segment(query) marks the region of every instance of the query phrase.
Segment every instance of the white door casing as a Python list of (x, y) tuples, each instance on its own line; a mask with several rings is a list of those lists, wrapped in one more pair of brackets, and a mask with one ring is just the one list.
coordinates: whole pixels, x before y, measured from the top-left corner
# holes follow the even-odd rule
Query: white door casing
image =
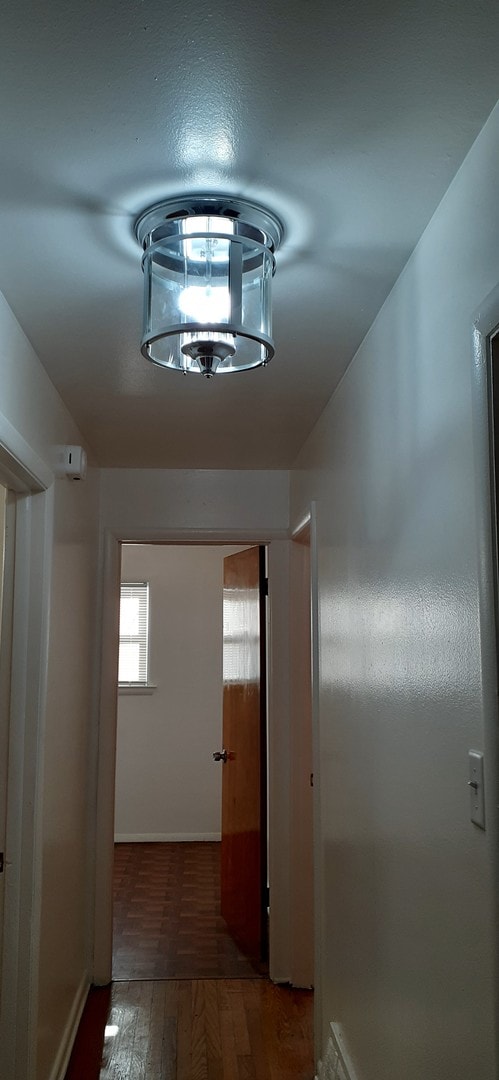
[(34, 1080), (35, 1068), (41, 867), (40, 850), (42, 756), (50, 577), (50, 552), (53, 498), (52, 472), (4, 416), (0, 413), (0, 482), (13, 493), (9, 501), (8, 517), (12, 527), (15, 508), (15, 542), (9, 550), (12, 590), (11, 670), (8, 718), (8, 784), (6, 802), (3, 943), (1, 977), (0, 1046), (0, 1075), (13, 1080)]
[(96, 783), (94, 944), (93, 981), (100, 986), (110, 982), (112, 967), (112, 877), (114, 830), (114, 809), (119, 593), (120, 573), (120, 543), (162, 543), (268, 544), (271, 588), (269, 699), (269, 861), (271, 886), (270, 943), (270, 974), (276, 982), (290, 981), (289, 884), (289, 651), (288, 643), (289, 563), (290, 542), (287, 533), (280, 530), (250, 531), (185, 528), (178, 530), (136, 528), (121, 533), (105, 529), (102, 539), (101, 562), (101, 663), (99, 717), (99, 742)]

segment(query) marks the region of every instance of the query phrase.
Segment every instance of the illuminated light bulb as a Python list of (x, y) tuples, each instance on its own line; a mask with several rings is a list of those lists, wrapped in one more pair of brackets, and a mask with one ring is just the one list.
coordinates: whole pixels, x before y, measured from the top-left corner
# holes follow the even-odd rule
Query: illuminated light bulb
[(209, 286), (189, 286), (182, 291), (179, 297), (178, 304), (181, 311), (188, 319), (203, 324), (226, 322), (230, 319), (230, 295), (227, 288)]
[[(218, 264), (228, 261), (230, 241), (225, 241), (216, 236), (198, 236), (190, 240), (186, 240), (184, 245), (187, 258), (195, 262), (204, 262), (208, 261)], [(229, 237), (234, 234), (234, 223), (231, 219), (215, 218), (208, 216), (198, 216), (184, 219), (183, 230), (186, 235), (190, 235), (198, 233), (223, 233)]]

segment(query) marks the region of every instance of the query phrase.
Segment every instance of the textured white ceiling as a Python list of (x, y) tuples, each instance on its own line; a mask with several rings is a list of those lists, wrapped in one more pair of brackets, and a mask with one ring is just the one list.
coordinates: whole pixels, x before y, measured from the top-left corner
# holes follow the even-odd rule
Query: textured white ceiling
[[(421, 2), (301, 0), (210, 0), (115, 0), (30, 3), (9, 0), (3, 5), (0, 56), (0, 286), (101, 464), (141, 467), (288, 467), (332, 392), (499, 95), (497, 52), (499, 8), (495, 0), (428, 0)], [(209, 380), (154, 368), (140, 356), (142, 273), (132, 226), (138, 211), (168, 195), (203, 190), (230, 192), (268, 204), (284, 219), (287, 235), (279, 255), (274, 291), (275, 357), (270, 367)]]

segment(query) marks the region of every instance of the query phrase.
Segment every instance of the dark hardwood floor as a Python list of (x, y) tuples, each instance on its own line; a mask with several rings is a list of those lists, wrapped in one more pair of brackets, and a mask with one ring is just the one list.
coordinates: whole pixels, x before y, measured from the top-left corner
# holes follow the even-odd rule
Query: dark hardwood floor
[(116, 846), (113, 984), (105, 989), (90, 989), (65, 1080), (312, 1080), (313, 1074), (313, 993), (273, 985), (241, 955), (228, 934), (220, 914), (219, 843), (182, 844), (121, 844)]
[(314, 1075), (312, 1041), (312, 993), (275, 986), (266, 979), (256, 980), (191, 980), (152, 982), (125, 982), (113, 984), (112, 989), (91, 991), (65, 1080), (312, 1080)]
[(127, 980), (234, 978), (254, 978), (267, 972), (265, 966), (252, 964), (239, 950), (229, 934), (220, 913), (220, 844), (208, 842), (191, 843), (123, 843), (115, 845), (113, 961), (113, 980)]

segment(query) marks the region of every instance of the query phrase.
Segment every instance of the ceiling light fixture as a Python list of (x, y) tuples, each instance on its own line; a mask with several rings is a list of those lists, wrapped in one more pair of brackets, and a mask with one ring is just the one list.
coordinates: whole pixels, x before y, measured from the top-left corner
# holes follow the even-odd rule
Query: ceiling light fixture
[(271, 288), (275, 267), (275, 253), (282, 239), (283, 227), (278, 217), (265, 208), (245, 200), (223, 195), (200, 195), (169, 199), (144, 211), (135, 223), (135, 233), (143, 249), (144, 292), (144, 325), (141, 349), (143, 355), (157, 365), (182, 371), (200, 373), (209, 378), (216, 373), (232, 372), (268, 364), (274, 354), (272, 335)]

